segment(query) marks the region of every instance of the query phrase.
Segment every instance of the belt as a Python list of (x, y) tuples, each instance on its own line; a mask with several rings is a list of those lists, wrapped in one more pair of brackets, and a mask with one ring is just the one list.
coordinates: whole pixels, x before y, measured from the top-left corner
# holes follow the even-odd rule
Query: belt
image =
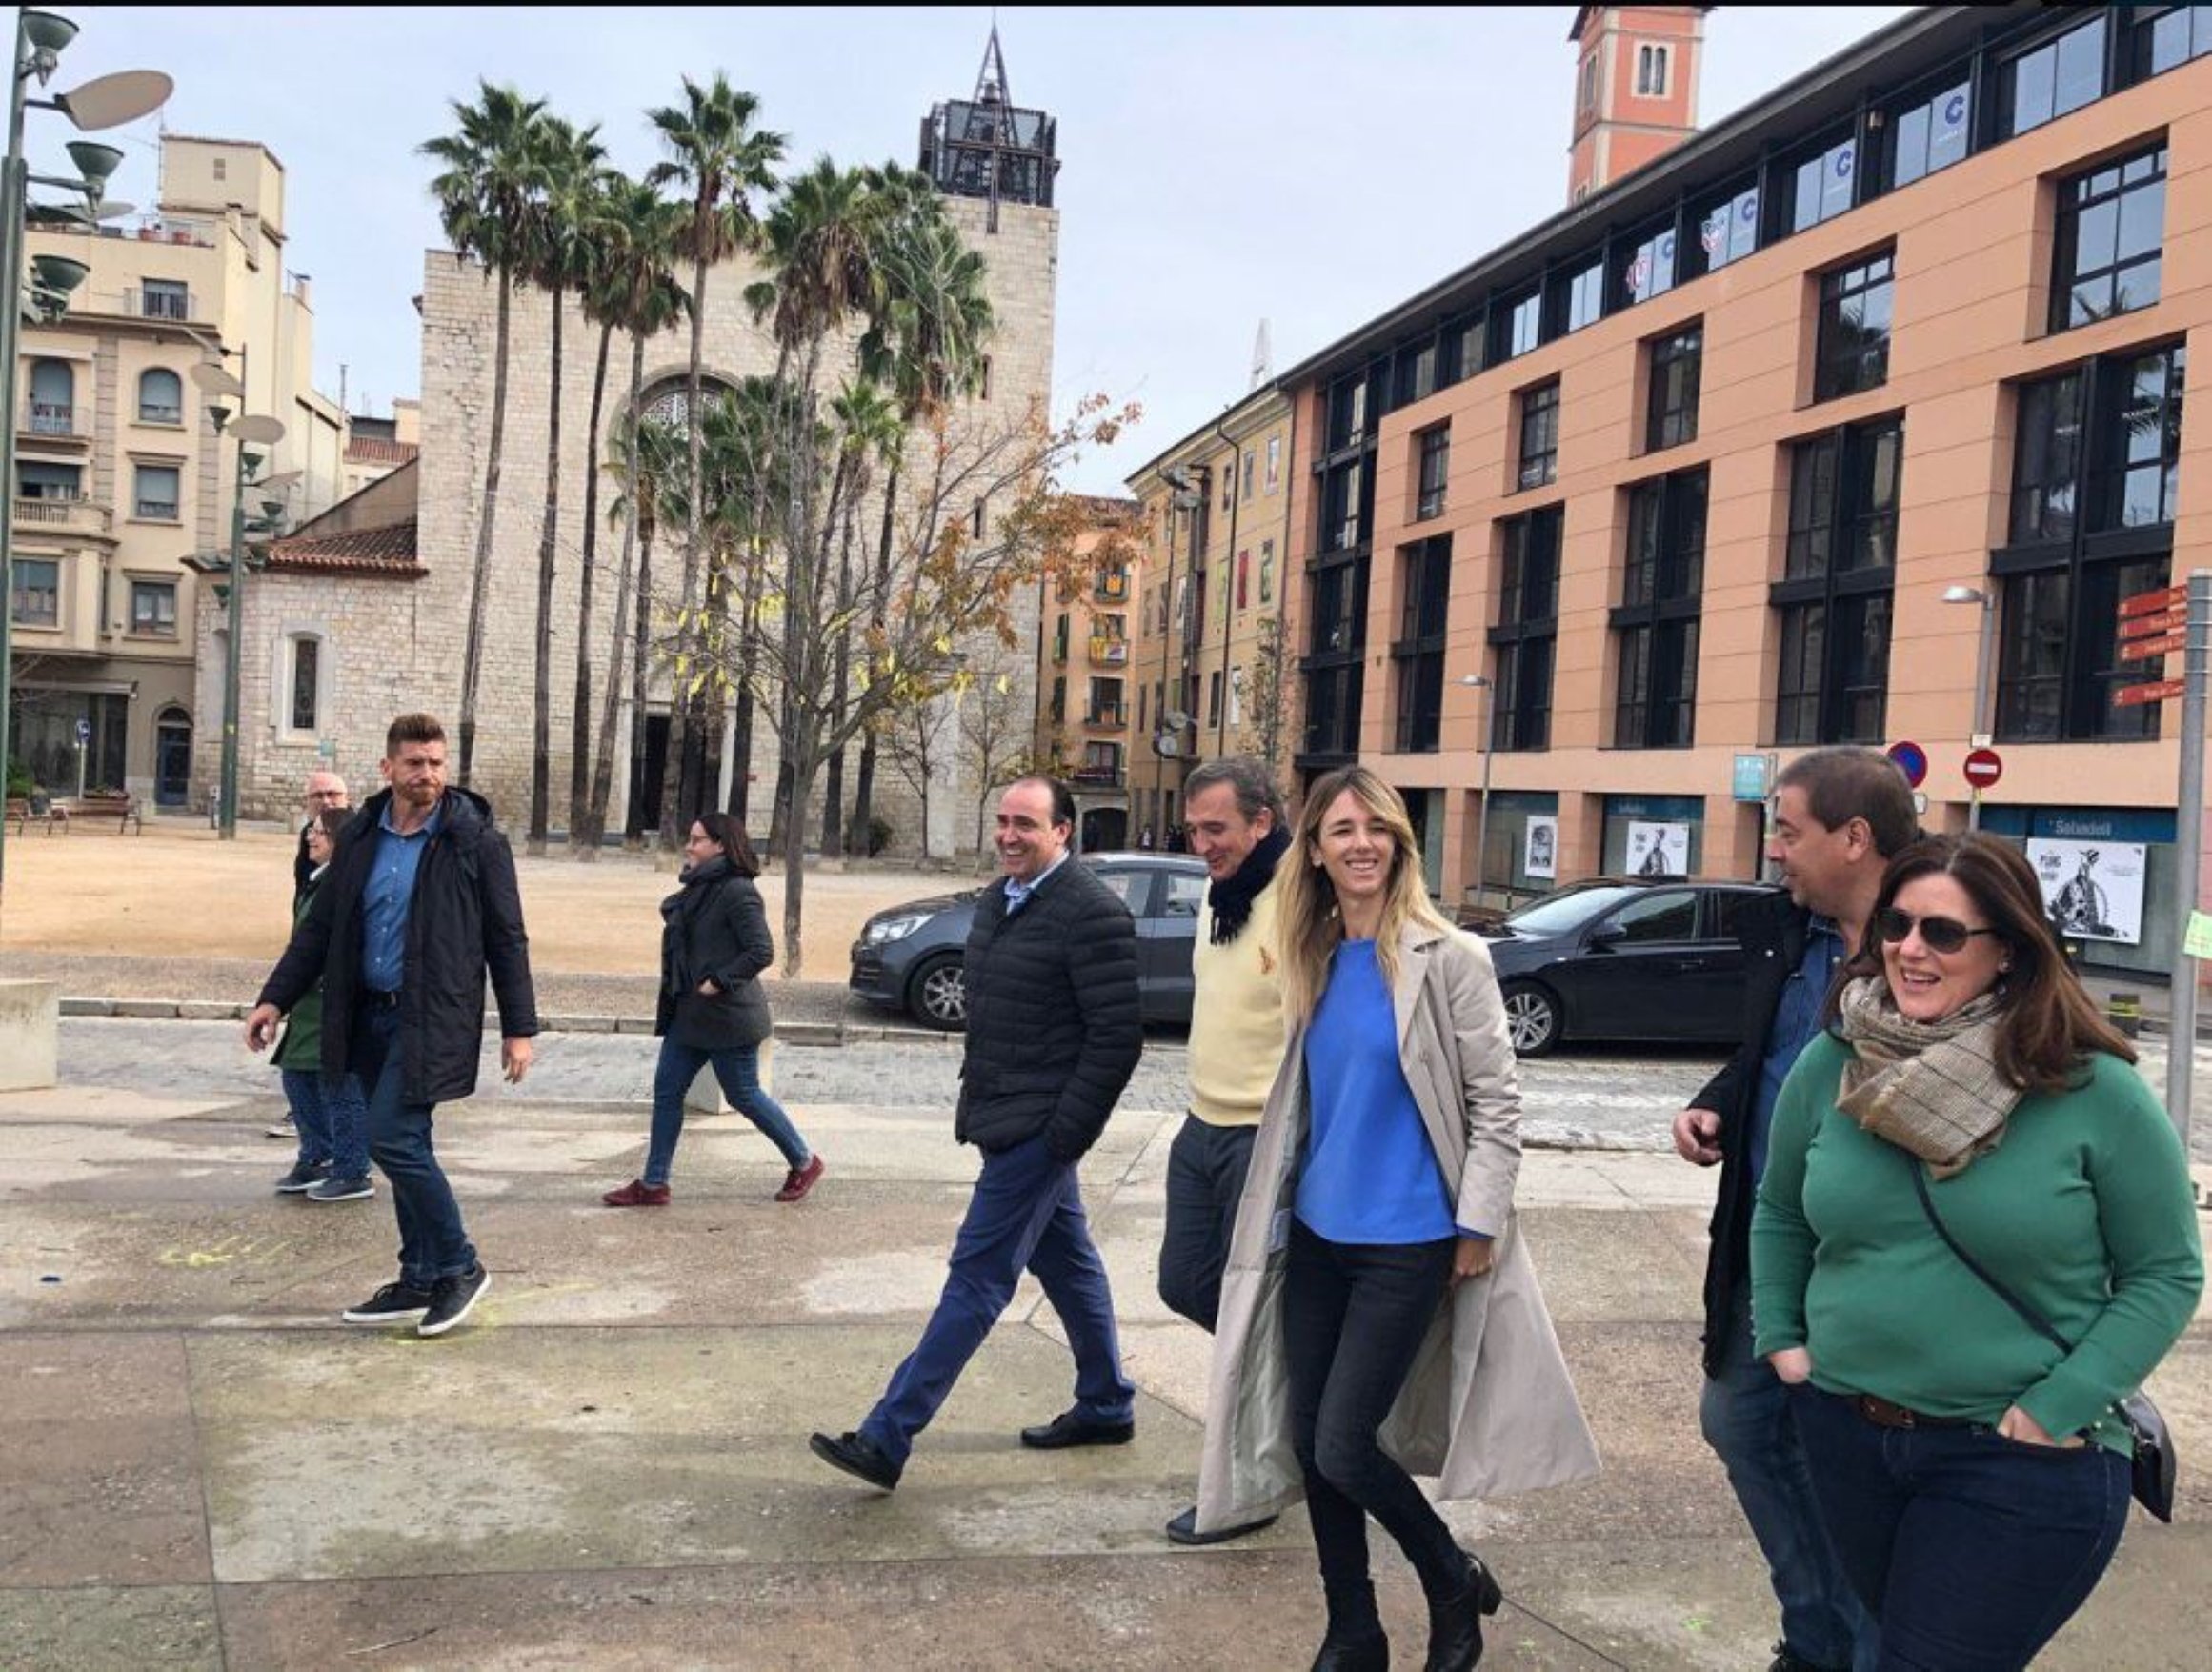
[(1871, 1423), (1890, 1429), (1956, 1429), (1976, 1426), (1970, 1420), (1930, 1416), (1868, 1394), (1849, 1396), (1859, 1415)]
[(389, 991), (362, 988), (360, 1001), (365, 1007), (396, 1009), (401, 1004), (401, 993), (397, 990)]

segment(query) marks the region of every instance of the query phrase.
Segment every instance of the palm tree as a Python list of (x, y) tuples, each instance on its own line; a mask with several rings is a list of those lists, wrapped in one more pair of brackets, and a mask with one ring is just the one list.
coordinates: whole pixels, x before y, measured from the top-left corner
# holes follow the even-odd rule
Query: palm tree
[[(545, 117), (536, 131), (540, 178), (526, 275), (550, 292), (551, 330), (546, 493), (539, 546), (533, 698), (533, 755), (527, 853), (541, 856), (546, 851), (549, 824), (552, 626), (559, 514), (564, 306), (570, 292), (588, 284), (597, 241), (605, 235), (599, 176), (606, 153), (596, 142), (596, 124), (580, 131), (558, 117)], [(590, 571), (587, 563), (582, 578), (583, 595), (579, 643), (588, 635), (590, 621)], [(579, 695), (582, 708), (589, 709), (588, 683)]]
[[(895, 407), (873, 383), (863, 381), (846, 386), (833, 408), (840, 437), (840, 469), (848, 477), (840, 495), (838, 576), (832, 618), (824, 623), (825, 637), (835, 645), (835, 663), (829, 718), (833, 730), (841, 725), (848, 709), (855, 588), (853, 567), (857, 514), (877, 461), (895, 468), (906, 436)], [(842, 742), (828, 755), (820, 849), (825, 856), (845, 852), (842, 809), (845, 755)]]
[[(687, 417), (690, 427), (688, 481), (700, 483), (703, 337), (707, 269), (749, 246), (755, 231), (750, 193), (774, 189), (773, 166), (784, 156), (784, 137), (754, 127), (759, 105), (754, 95), (735, 91), (719, 71), (706, 89), (684, 76), (684, 104), (649, 112), (670, 159), (654, 169), (648, 178), (653, 185), (680, 184), (692, 199), (676, 242), (677, 251), (694, 261), (692, 325), (687, 373)], [(677, 847), (699, 795), (695, 784), (680, 795), (677, 771), (665, 776), (660, 823), (662, 847)], [(687, 612), (697, 606), (701, 557), (702, 494), (692, 494), (686, 521), (682, 601)], [(671, 760), (688, 763), (693, 753), (690, 730), (702, 710), (695, 696), (680, 689), (672, 707)]]
[[(631, 415), (617, 433), (616, 445), (626, 488), (609, 514), (625, 522), (625, 555), (594, 787), (593, 837), (583, 857), (592, 857), (605, 823), (605, 810), (611, 790), (615, 677), (627, 651), (632, 670), (631, 791), (625, 847), (640, 847), (653, 812), (643, 798), (652, 646), (649, 610), (652, 594), (652, 562), (654, 538), (663, 522), (684, 517), (687, 494), (680, 477), (686, 449), (672, 423), (637, 411), (633, 402)], [(639, 551), (634, 627), (626, 620), (622, 606), (629, 597), (628, 554), (633, 537)]]
[[(591, 425), (591, 473), (587, 478), (583, 611), (588, 627), (595, 551), (602, 398), (612, 333), (618, 328), (631, 335), (631, 372), (624, 434), (640, 434), (645, 344), (682, 316), (690, 302), (669, 267), (674, 246), (674, 208), (649, 186), (613, 176), (609, 185), (605, 211), (612, 233), (603, 245), (589, 292), (588, 310), (602, 324)], [(604, 833), (611, 785), (619, 671), (629, 637), (632, 558), (642, 518), (628, 514), (629, 508), (644, 506), (636, 472), (638, 449), (623, 446), (623, 547), (615, 591), (616, 614), (589, 794), (572, 818), (572, 843), (581, 860), (595, 860)], [(589, 634), (578, 632), (574, 757), (579, 775), (587, 745), (584, 730), (590, 689)], [(639, 620), (644, 621), (647, 590), (640, 580)]]
[(494, 377), (485, 477), (462, 659), (458, 733), (458, 781), (469, 784), (473, 759), (476, 703), (502, 453), (509, 369), (512, 288), (528, 247), (531, 204), (537, 189), (539, 156), (533, 134), (544, 118), (544, 102), (525, 100), (513, 90), (480, 81), (480, 101), (474, 107), (452, 101), (457, 131), (424, 142), (418, 152), (444, 165), (431, 185), (444, 232), (459, 260), (480, 260), (497, 282)]
[[(880, 283), (875, 314), (858, 348), (863, 372), (892, 393), (903, 430), (923, 419), (935, 424), (953, 396), (981, 390), (986, 361), (984, 348), (994, 328), (982, 259), (966, 248), (925, 174), (890, 165), (871, 172), (872, 187), (886, 203), (877, 255)], [(871, 629), (879, 637), (889, 594), (903, 449), (892, 460), (884, 490)], [(870, 827), (878, 742), (872, 728), (863, 738), (855, 787), (854, 827), (864, 835)]]

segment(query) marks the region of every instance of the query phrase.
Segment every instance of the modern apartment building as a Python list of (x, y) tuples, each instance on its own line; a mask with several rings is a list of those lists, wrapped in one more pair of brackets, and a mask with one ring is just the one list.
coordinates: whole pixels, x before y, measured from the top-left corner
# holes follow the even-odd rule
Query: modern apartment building
[(1164, 846), (1180, 817), (1182, 781), (1202, 759), (1245, 753), (1274, 761), (1286, 777), (1297, 742), (1293, 717), (1297, 697), (1290, 575), (1293, 436), (1290, 401), (1273, 385), (1257, 391), (1211, 424), (1176, 442), (1128, 478), (1142, 507), (1143, 583), (1131, 680), (1136, 692), (1131, 778), (1133, 831)]
[(1279, 379), (1294, 414), (1289, 547), (1303, 590), (1301, 774), (1364, 758), (1403, 788), (1421, 824), (1431, 888), (1453, 902), (1641, 864), (1730, 876), (1759, 874), (1766, 789), (1794, 751), (1828, 741), (1920, 745), (1929, 827), (1962, 828), (1974, 814), (1964, 757), (1982, 739), (2001, 757), (1978, 815), (2090, 900), (2087, 957), (2118, 968), (2166, 968), (2172, 953), (2179, 714), (2129, 695), (2181, 662), (2126, 658), (2116, 641), (2122, 602), (2177, 582), (2212, 549), (2212, 458), (2182, 413), (2190, 337), (2212, 322), (2212, 12), (2186, 7), (1934, 7), (1912, 13), (1331, 345)]
[[(284, 495), (292, 521), (326, 509), (340, 494), (343, 415), (312, 387), (312, 316), (309, 278), (287, 269), (284, 167), (259, 143), (164, 136), (158, 212), (131, 224), (70, 228), (33, 222), (29, 251), (77, 258), (91, 270), (57, 324), (24, 327), (20, 348), (12, 608), (15, 691), (13, 752), (51, 792), (127, 788), (151, 803), (182, 808), (191, 799), (196, 750), (208, 782), (221, 727), (220, 687), (194, 686), (195, 661), (222, 664), (221, 643), (194, 644), (196, 574), (186, 559), (228, 553), (239, 447), (219, 434), (209, 407), (279, 418), (286, 438), (254, 451), (263, 475), (300, 473)], [(245, 384), (245, 397), (214, 401), (191, 381), (192, 367), (218, 363)]]
[(1135, 713), (1131, 694), (1132, 614), (1142, 575), (1131, 536), (1141, 508), (1133, 500), (1095, 498), (1088, 502), (1094, 528), (1076, 540), (1078, 581), (1063, 586), (1047, 581), (1040, 613), (1041, 663), (1036, 678), (1038, 707), (1033, 754), (1043, 768), (1069, 781), (1077, 801), (1077, 841), (1084, 852), (1118, 850), (1136, 838), (1129, 817), (1129, 767)]

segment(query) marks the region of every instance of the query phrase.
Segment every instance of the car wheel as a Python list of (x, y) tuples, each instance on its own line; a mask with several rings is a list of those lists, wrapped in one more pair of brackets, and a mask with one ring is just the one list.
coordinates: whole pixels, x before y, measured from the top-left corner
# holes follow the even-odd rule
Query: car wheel
[(1539, 1057), (1550, 1052), (1560, 1040), (1561, 1021), (1558, 1000), (1542, 987), (1531, 985), (1512, 985), (1505, 988), (1502, 996), (1511, 1042), (1518, 1056)]
[(966, 1002), (963, 960), (961, 955), (955, 953), (935, 956), (921, 964), (909, 986), (909, 1010), (916, 1020), (928, 1027), (941, 1031), (963, 1031), (966, 1024)]

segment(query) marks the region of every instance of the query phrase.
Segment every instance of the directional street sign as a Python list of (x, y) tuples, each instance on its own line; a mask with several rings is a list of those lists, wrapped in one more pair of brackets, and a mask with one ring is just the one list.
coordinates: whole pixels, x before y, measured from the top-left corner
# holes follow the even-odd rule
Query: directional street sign
[(2182, 696), (2185, 692), (2186, 679), (2173, 678), (2119, 689), (2113, 695), (2114, 706), (2136, 706), (2155, 703)]
[(2122, 619), (2167, 610), (2184, 611), (2189, 592), (2185, 584), (2152, 591), (2133, 595), (2121, 602), (2118, 613)]
[(2187, 611), (2183, 609), (2150, 613), (2122, 619), (2119, 624), (2118, 636), (2125, 640), (2183, 631), (2187, 624)]
[(2151, 637), (2121, 640), (2117, 648), (2117, 659), (2121, 661), (2147, 660), (2185, 651), (2187, 635), (2184, 630)]
[(1996, 784), (2001, 776), (2002, 762), (1998, 751), (1988, 748), (1980, 748), (1969, 753), (1964, 759), (1963, 774), (1970, 785), (1977, 789), (1986, 789)]

